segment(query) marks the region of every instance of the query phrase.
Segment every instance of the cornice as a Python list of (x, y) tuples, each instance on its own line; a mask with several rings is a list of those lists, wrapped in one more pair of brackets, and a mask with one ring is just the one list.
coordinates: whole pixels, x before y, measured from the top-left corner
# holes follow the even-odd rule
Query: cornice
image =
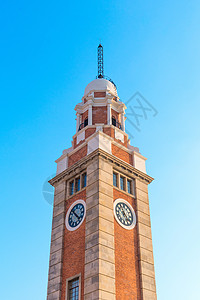
[(129, 174), (130, 177), (131, 175), (136, 178), (143, 180), (146, 182), (151, 183), (154, 179), (154, 178), (141, 171), (137, 169), (131, 165), (127, 163), (113, 155), (108, 153), (101, 149), (98, 149), (100, 154), (99, 155), (112, 163), (114, 168), (120, 168), (122, 172), (126, 170)]
[[(117, 97), (112, 94), (107, 93), (105, 97), (99, 98), (100, 97), (96, 98), (94, 96), (94, 91), (90, 96), (86, 97), (87, 99), (87, 101), (85, 103), (81, 102), (76, 105), (74, 109), (77, 113), (83, 113), (87, 110), (89, 105), (91, 105), (95, 107), (102, 106), (106, 106), (109, 104), (111, 104), (113, 109), (119, 113), (123, 113), (125, 111), (126, 107), (126, 106), (123, 102), (119, 100), (119, 97)], [(114, 100), (114, 98), (117, 98), (117, 101)], [(84, 99), (83, 97), (82, 100)]]
[(115, 169), (117, 169), (121, 171), (122, 172), (126, 172), (128, 175), (138, 179), (144, 181), (149, 184), (153, 181), (153, 178), (139, 170), (135, 168), (129, 164), (119, 159), (113, 155), (106, 152), (101, 149), (97, 149), (90, 154), (84, 157), (80, 160), (67, 169), (57, 175), (48, 182), (53, 186), (55, 186), (61, 181), (67, 180), (72, 177), (76, 175), (80, 172), (87, 167), (87, 165), (92, 162), (91, 161), (96, 159), (99, 157), (111, 163)]
[(100, 90), (92, 89), (94, 90), (91, 90), (88, 92), (89, 93), (85, 95), (81, 98), (83, 99), (87, 98), (86, 99), (91, 95), (89, 94), (93, 94), (93, 96), (95, 92), (106, 92), (106, 94), (110, 94), (115, 97), (119, 98), (116, 92), (116, 94), (115, 94), (110, 91), (110, 89), (104, 89)]
[[(82, 143), (75, 148), (68, 152), (61, 155), (55, 162), (57, 163), (61, 160), (65, 158), (66, 156), (69, 157), (75, 153), (79, 151), (85, 146), (86, 146), (89, 141), (94, 138), (98, 135), (102, 135), (103, 136), (108, 140), (110, 140), (112, 144), (123, 150), (131, 155), (133, 154), (145, 160), (147, 160), (148, 159), (133, 149), (131, 148), (126, 147), (120, 143), (115, 140), (114, 138), (99, 130), (100, 131), (96, 131), (86, 139), (85, 139), (83, 143)], [(88, 128), (95, 128), (99, 125), (87, 125), (89, 126), (85, 127), (74, 135), (73, 138), (73, 139), (79, 134), (86, 130)], [(115, 130), (119, 130), (121, 133), (121, 130), (112, 125), (102, 125), (103, 128), (107, 128), (110, 127), (114, 129)], [(127, 133), (123, 131), (122, 134), (124, 134), (128, 139), (128, 135)]]

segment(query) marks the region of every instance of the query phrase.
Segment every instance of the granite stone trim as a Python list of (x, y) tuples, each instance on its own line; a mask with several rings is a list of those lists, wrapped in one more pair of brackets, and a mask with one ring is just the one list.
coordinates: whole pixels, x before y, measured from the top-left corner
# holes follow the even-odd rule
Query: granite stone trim
[(151, 226), (149, 206), (148, 191), (147, 183), (146, 185), (138, 179), (136, 179), (136, 207), (137, 223), (138, 245), (139, 260), (140, 282), (141, 294), (142, 300), (157, 300), (156, 289), (155, 276), (154, 265), (153, 250), (151, 230)]
[(88, 183), (86, 191), (86, 199), (87, 211), (86, 216), (85, 257), (84, 300), (103, 299), (115, 299), (115, 263), (114, 240), (114, 227), (113, 204), (113, 193), (112, 182), (113, 178), (112, 171), (112, 166), (108, 162), (104, 162), (101, 157), (97, 156), (95, 162), (89, 165), (87, 169)]
[(62, 265), (63, 245), (65, 222), (65, 208), (66, 188), (66, 184), (62, 182), (56, 186), (56, 194), (54, 195), (54, 199), (53, 218), (52, 223), (51, 244), (50, 249), (49, 268), (48, 281), (47, 296), (47, 300), (61, 300), (62, 271)]

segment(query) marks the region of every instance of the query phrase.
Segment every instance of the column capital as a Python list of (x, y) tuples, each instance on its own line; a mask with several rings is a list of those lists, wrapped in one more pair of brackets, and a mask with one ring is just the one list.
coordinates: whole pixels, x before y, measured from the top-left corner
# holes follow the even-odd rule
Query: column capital
[(93, 100), (91, 99), (89, 99), (87, 103), (89, 103), (87, 104), (92, 106), (93, 102)]

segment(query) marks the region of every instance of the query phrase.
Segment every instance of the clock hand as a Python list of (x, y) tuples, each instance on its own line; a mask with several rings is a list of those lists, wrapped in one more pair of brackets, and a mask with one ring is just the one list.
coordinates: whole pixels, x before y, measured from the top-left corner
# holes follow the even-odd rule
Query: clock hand
[(124, 208), (122, 208), (122, 212), (127, 222), (128, 218), (128, 217), (125, 211), (124, 212)]
[(126, 215), (124, 209), (122, 207), (122, 212), (124, 217), (126, 217)]
[(74, 212), (73, 212), (75, 216), (79, 219), (81, 218)]

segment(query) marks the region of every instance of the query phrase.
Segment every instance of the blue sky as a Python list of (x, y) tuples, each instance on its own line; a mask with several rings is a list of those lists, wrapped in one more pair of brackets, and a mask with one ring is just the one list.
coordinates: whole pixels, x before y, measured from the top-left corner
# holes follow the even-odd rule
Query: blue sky
[(192, 0), (162, 1), (76, 1), (1, 1), (0, 18), (0, 97), (1, 107), (0, 114), (1, 204), (0, 215), (1, 245), (0, 249), (1, 257), (1, 298), (7, 300), (45, 300), (46, 292), (52, 213), (52, 207), (42, 195), (43, 185), (47, 178), (55, 173), (55, 159), (61, 155), (63, 149), (70, 147), (72, 136), (75, 132), (75, 117), (74, 106), (81, 100), (85, 86), (97, 76), (96, 49), (100, 40), (104, 47), (105, 73), (117, 83), (119, 97), (126, 102), (137, 90), (159, 111), (155, 118), (150, 113), (146, 119), (140, 119), (140, 133), (127, 122), (127, 129), (133, 134), (132, 145), (139, 147), (142, 154), (147, 157), (147, 172), (156, 179), (149, 188), (158, 300), (180, 299), (185, 300), (199, 298), (200, 243), (199, 238), (199, 168), (200, 132), (199, 128), (200, 94), (199, 90), (200, 82), (200, 2)]

